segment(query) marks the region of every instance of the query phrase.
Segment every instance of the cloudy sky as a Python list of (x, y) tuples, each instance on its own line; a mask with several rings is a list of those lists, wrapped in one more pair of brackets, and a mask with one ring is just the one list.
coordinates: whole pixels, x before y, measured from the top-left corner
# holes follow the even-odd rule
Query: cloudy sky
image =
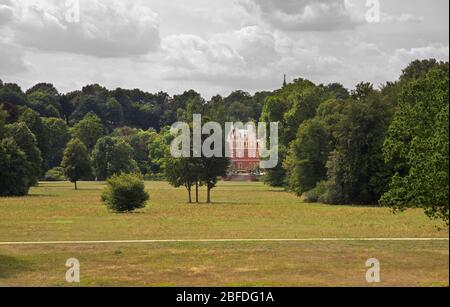
[(164, 91), (175, 94), (191, 88), (198, 90), (207, 98), (215, 94), (225, 95), (237, 88), (249, 91), (270, 90), (280, 87), (284, 73), (290, 79), (303, 77), (318, 83), (339, 82), (350, 88), (360, 81), (369, 81), (377, 85), (397, 78), (402, 70), (412, 59), (433, 57), (443, 60), (449, 60), (449, 0), (199, 0), (0, 0), (0, 78), (5, 82), (16, 82), (25, 89), (38, 82), (52, 82), (62, 92), (79, 89), (85, 84), (98, 83), (112, 89), (117, 87), (138, 88), (151, 92)]

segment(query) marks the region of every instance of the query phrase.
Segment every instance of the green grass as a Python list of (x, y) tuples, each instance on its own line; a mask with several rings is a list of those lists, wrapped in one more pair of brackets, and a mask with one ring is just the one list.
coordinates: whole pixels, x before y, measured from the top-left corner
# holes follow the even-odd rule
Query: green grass
[[(221, 183), (213, 192), (214, 205), (188, 205), (185, 189), (174, 189), (163, 182), (146, 182), (151, 198), (146, 208), (132, 214), (111, 214), (99, 200), (104, 183), (79, 183), (80, 190), (75, 192), (69, 183), (41, 183), (27, 198), (0, 198), (0, 241), (32, 241), (194, 239), (322, 238), (408, 237), (448, 238), (448, 228), (442, 223), (430, 221), (419, 209), (395, 215), (387, 208), (351, 206), (333, 206), (301, 203), (295, 196), (259, 183)], [(80, 259), (82, 270), (82, 285), (115, 285), (136, 286), (179, 285), (183, 286), (226, 285), (275, 286), (348, 285), (365, 286), (365, 260), (374, 257), (382, 262), (382, 285), (448, 286), (448, 241), (434, 242), (298, 242), (188, 243), (120, 244), (76, 246), (0, 246), (0, 286), (19, 285), (64, 285), (65, 260), (72, 257)]]

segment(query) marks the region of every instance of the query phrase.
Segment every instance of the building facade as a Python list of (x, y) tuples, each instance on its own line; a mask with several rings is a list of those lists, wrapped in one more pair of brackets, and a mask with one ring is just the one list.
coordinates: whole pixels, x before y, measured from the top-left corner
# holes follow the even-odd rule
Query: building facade
[(232, 151), (231, 164), (231, 174), (258, 174), (260, 169), (259, 168), (260, 162), (259, 147), (260, 143), (257, 139), (256, 134), (253, 128), (246, 129), (234, 129), (229, 140), (229, 144)]

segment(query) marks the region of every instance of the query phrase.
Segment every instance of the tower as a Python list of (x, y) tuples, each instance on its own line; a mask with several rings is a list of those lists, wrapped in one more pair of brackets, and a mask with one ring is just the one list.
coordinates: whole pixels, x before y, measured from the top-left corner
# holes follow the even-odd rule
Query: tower
[(286, 78), (286, 74), (284, 74), (284, 79), (283, 86), (284, 88), (287, 84)]

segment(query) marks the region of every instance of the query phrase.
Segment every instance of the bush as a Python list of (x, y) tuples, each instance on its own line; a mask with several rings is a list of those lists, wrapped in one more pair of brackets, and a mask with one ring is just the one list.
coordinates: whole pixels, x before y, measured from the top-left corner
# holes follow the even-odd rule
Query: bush
[(115, 212), (130, 212), (145, 207), (146, 203), (149, 199), (149, 194), (145, 190), (144, 182), (141, 175), (135, 174), (122, 174), (118, 175), (115, 175), (108, 180), (108, 186), (102, 194), (102, 200), (107, 206), (111, 210)]
[(44, 177), (44, 181), (53, 182), (62, 181), (66, 181), (67, 179), (64, 174), (64, 169), (60, 167), (57, 167), (50, 170), (46, 173)]
[(324, 202), (324, 196), (326, 193), (326, 189), (327, 189), (325, 181), (320, 181), (315, 188), (305, 193), (304, 194), (304, 201), (310, 203)]

